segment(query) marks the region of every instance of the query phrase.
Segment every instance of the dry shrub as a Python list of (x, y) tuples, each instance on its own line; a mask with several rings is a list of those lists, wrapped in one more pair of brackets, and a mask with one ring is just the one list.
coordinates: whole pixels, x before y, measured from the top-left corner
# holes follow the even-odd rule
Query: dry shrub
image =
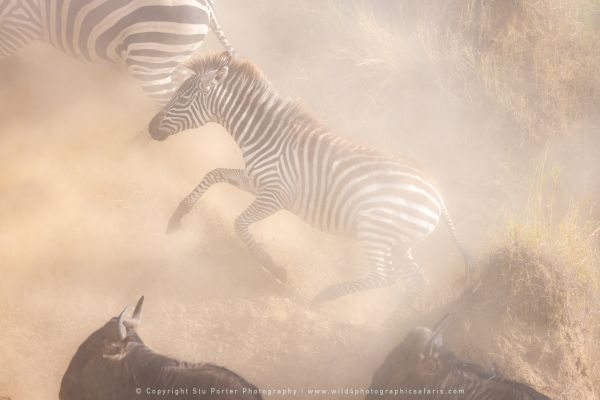
[(597, 49), (600, 33), (598, 22), (599, 3), (589, 0), (559, 1), (551, 0), (535, 1), (529, 0), (495, 1), (469, 0), (461, 11), (460, 18), (466, 54), (470, 55), (470, 66), (483, 84), (486, 92), (496, 103), (499, 109), (511, 113), (523, 131), (536, 137), (545, 137), (549, 135), (571, 133), (577, 123), (590, 117), (599, 104), (600, 88), (600, 60)]
[(496, 369), (500, 373), (517, 380), (527, 382), (556, 399), (596, 399), (600, 390), (600, 360), (598, 356), (600, 349), (600, 305), (598, 293), (599, 278), (591, 228), (583, 227), (573, 218), (561, 224), (560, 228), (551, 232), (534, 225), (526, 226), (510, 225), (506, 236), (486, 260), (482, 269), (480, 288), (473, 298), (455, 313), (461, 316), (462, 323), (451, 326), (446, 336), (447, 345), (462, 356)]
[[(361, 67), (361, 79), (366, 79), (365, 85), (369, 89), (364, 93), (371, 102), (384, 103), (398, 96), (411, 95), (405, 89), (423, 88), (433, 84), (452, 103), (461, 104), (465, 111), (495, 113), (504, 114), (513, 124), (518, 142), (547, 138), (557, 135), (572, 134), (591, 123), (596, 123), (594, 114), (600, 104), (600, 57), (597, 45), (600, 41), (600, 7), (595, 0), (558, 1), (554, 0), (433, 0), (416, 2), (405, 0), (380, 2), (330, 2), (328, 14), (345, 16), (331, 23), (336, 32), (346, 32), (347, 46), (335, 44), (334, 52)], [(373, 12), (374, 6), (381, 3), (387, 8), (389, 23)]]

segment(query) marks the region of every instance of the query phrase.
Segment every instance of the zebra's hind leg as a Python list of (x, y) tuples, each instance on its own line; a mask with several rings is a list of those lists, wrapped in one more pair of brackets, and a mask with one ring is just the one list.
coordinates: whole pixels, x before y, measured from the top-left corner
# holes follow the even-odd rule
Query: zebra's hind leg
[(285, 284), (287, 279), (287, 271), (276, 265), (269, 254), (262, 248), (249, 231), (249, 226), (274, 214), (284, 208), (280, 203), (276, 194), (272, 192), (261, 192), (251, 204), (235, 219), (235, 231), (238, 236), (255, 255), (258, 259), (262, 268), (277, 280), (281, 284)]
[(311, 309), (317, 309), (327, 302), (346, 295), (356, 292), (390, 286), (395, 282), (394, 271), (391, 258), (391, 244), (389, 238), (381, 237), (376, 238), (359, 233), (365, 255), (366, 255), (369, 267), (369, 273), (363, 278), (332, 285), (326, 288), (322, 291), (311, 301)]
[(168, 61), (158, 58), (152, 61), (147, 61), (128, 54), (124, 56), (124, 61), (127, 66), (129, 74), (136, 80), (143, 90), (154, 102), (157, 106), (162, 107), (166, 105), (172, 98), (182, 82), (177, 82), (173, 80), (174, 77), (178, 79), (180, 78), (178, 74), (173, 76), (174, 71), (179, 63), (172, 60)]
[(211, 186), (217, 183), (229, 183), (247, 192), (254, 193), (255, 189), (243, 169), (235, 169), (217, 168), (206, 174), (199, 185), (182, 200), (176, 210), (172, 215), (169, 221), (167, 229), (167, 233), (172, 233), (178, 230), (181, 226), (181, 219), (190, 212), (195, 204)]
[(429, 281), (423, 270), (415, 261), (410, 250), (408, 250), (396, 269), (396, 276), (403, 286), (403, 297), (393, 313), (393, 317), (398, 318), (405, 318), (413, 314), (417, 311), (420, 300), (424, 290), (428, 285)]

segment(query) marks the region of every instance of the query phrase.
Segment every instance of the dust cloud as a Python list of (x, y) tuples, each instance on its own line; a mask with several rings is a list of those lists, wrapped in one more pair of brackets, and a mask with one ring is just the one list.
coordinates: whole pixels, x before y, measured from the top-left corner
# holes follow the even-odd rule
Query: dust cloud
[[(397, 301), (397, 287), (348, 297), (313, 313), (283, 297), (233, 233), (233, 219), (251, 200), (251, 196), (221, 184), (210, 190), (185, 220), (183, 229), (175, 235), (165, 235), (166, 222), (179, 201), (214, 167), (241, 167), (240, 152), (222, 128), (215, 125), (180, 134), (162, 143), (150, 141), (143, 131), (157, 109), (120, 67), (78, 62), (43, 44), (33, 44), (2, 65), (0, 81), (0, 356), (0, 394), (16, 399), (56, 399), (61, 377), (78, 345), (95, 329), (143, 294), (147, 298), (141, 337), (157, 351), (191, 361), (205, 361), (226, 365), (262, 388), (306, 388), (367, 387), (376, 366), (405, 329), (386, 331), (383, 327)], [(421, 51), (407, 45), (401, 55), (403, 85), (375, 86), (379, 61), (360, 62), (351, 56), (364, 50), (364, 43), (352, 42), (362, 31), (346, 21), (339, 2), (323, 2), (325, 13), (317, 9), (321, 2), (220, 0), (217, 5), (220, 21), (239, 56), (254, 61), (282, 93), (300, 100), (337, 133), (385, 150), (418, 159), (437, 180), (459, 229), (474, 253), (501, 218), (499, 211), (512, 209), (522, 199), (502, 184), (515, 151), (501, 135), (489, 135), (489, 126), (507, 126), (495, 115), (472, 115), (434, 81), (439, 65), (424, 70)], [(254, 232), (279, 264), (288, 268), (290, 281), (308, 300), (327, 284), (364, 273), (357, 243), (320, 233), (284, 212), (256, 225)], [(454, 292), (453, 282), (461, 276), (463, 263), (445, 228), (439, 228), (414, 254), (433, 282), (428, 290), (428, 303), (438, 303)], [(380, 1), (374, 16), (394, 21), (392, 2)], [(220, 49), (213, 37), (201, 51)]]

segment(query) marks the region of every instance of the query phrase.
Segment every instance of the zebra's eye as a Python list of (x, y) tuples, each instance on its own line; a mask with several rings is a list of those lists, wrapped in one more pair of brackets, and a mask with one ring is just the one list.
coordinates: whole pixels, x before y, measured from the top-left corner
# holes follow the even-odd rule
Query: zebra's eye
[(195, 97), (188, 93), (184, 93), (179, 96), (178, 103), (185, 106), (189, 105), (193, 100), (194, 98)]

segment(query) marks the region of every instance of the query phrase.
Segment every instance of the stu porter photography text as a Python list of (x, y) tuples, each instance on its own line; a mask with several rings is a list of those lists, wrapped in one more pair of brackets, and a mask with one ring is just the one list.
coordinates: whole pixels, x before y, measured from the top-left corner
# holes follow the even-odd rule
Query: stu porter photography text
[(161, 389), (146, 387), (148, 388), (137, 388), (136, 393), (140, 395), (160, 397), (163, 396), (183, 396), (196, 395), (200, 396), (209, 394), (213, 396), (229, 396), (241, 394), (259, 394), (266, 397), (271, 396), (312, 396), (335, 395), (362, 396), (369, 395), (389, 396), (424, 395), (464, 395), (464, 389), (413, 388), (407, 389), (398, 388), (392, 389), (337, 388), (331, 389), (280, 388), (276, 389), (258, 388), (254, 389), (248, 388), (239, 389), (217, 388), (177, 388)]

